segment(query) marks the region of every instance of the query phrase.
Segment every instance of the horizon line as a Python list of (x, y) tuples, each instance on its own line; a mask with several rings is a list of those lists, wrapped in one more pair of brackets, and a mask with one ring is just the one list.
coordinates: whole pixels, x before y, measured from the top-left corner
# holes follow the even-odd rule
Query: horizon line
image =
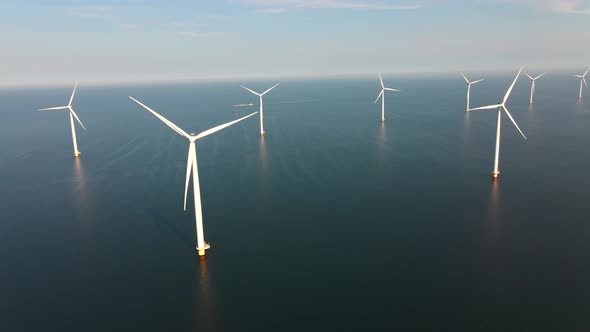
[[(300, 80), (304, 79), (317, 80), (339, 78), (368, 77), (376, 75), (377, 71), (373, 72), (365, 71), (360, 71), (356, 72), (350, 72), (311, 74), (255, 75), (246, 74), (231, 76), (188, 77), (174, 78), (158, 78), (128, 79), (126, 78), (114, 80), (98, 79), (88, 79), (90, 80), (79, 79), (54, 81), (42, 80), (14, 83), (6, 83), (0, 82), (0, 89), (23, 88), (42, 88), (71, 86), (76, 81), (86, 86), (154, 85), (179, 84), (204, 83), (233, 82), (261, 81), (268, 80)], [(413, 76), (434, 75), (438, 76), (445, 75), (453, 75), (463, 72), (473, 72), (497, 74), (507, 73), (513, 71), (513, 69), (505, 67), (494, 69), (426, 70), (417, 71), (415, 70), (382, 70), (381, 73), (387, 75), (400, 75), (403, 77)], [(580, 68), (568, 67), (556, 67), (550, 68), (541, 66), (534, 69), (546, 72), (562, 72), (567, 70), (573, 73)]]

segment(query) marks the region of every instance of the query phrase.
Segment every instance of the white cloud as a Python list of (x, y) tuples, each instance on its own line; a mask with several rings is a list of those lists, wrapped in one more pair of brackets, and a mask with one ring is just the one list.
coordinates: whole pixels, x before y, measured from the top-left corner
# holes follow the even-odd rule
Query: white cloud
[(204, 32), (196, 31), (184, 30), (180, 30), (175, 32), (176, 34), (180, 36), (191, 37), (195, 38), (198, 37), (205, 37), (216, 36), (226, 34), (222, 32)]
[(245, 2), (255, 5), (274, 6), (281, 6), (282, 8), (291, 7), (318, 9), (355, 9), (378, 10), (414, 10), (423, 7), (420, 3), (407, 1), (402, 3), (394, 4), (388, 4), (383, 2), (367, 1), (341, 0), (245, 0)]
[(72, 16), (76, 16), (82, 18), (90, 18), (101, 19), (108, 18), (110, 13), (114, 10), (112, 6), (84, 6), (82, 7), (76, 7), (68, 9), (68, 14)]
[(171, 27), (181, 28), (200, 27), (208, 25), (206, 23), (192, 22), (187, 22), (173, 21), (169, 23)]
[(586, 1), (569, 1), (563, 0), (561, 1), (554, 1), (553, 8), (555, 11), (568, 14), (590, 14), (590, 4)]
[(225, 16), (216, 15), (212, 14), (204, 14), (202, 15), (194, 16), (186, 20), (182, 21), (175, 20), (168, 23), (170, 26), (184, 30), (197, 27), (203, 27), (222, 20), (225, 19)]
[(590, 14), (590, 0), (496, 0), (497, 2), (506, 3), (510, 3), (535, 7), (554, 12), (566, 14)]
[(264, 14), (278, 14), (285, 13), (289, 10), (286, 8), (271, 8), (267, 9), (262, 9), (254, 11), (257, 13)]

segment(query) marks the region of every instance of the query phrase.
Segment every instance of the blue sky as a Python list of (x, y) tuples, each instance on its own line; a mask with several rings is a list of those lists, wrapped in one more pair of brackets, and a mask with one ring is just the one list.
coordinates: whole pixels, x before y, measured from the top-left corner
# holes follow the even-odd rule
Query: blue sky
[(100, 82), (277, 78), (372, 73), (379, 71), (392, 73), (514, 70), (521, 64), (540, 70), (574, 68), (581, 72), (590, 62), (590, 0), (403, 0), (290, 0), (146, 1), (132, 0), (110, 1), (27, 1), (25, 6), (21, 1), (4, 0), (0, 6), (1, 50), (0, 85), (21, 84), (59, 84), (73, 81)]

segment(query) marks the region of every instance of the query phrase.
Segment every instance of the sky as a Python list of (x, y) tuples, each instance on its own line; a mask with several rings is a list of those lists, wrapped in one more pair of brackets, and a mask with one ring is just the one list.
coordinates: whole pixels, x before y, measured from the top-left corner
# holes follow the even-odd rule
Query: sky
[(590, 63), (590, 0), (289, 0), (192, 0), (147, 1), (131, 0), (105, 1), (25, 1), (3, 0), (0, 4), (0, 85), (70, 84), (75, 80), (98, 83), (169, 81), (232, 80), (372, 74), (378, 71), (388, 73), (427, 73), (436, 72), (517, 70), (519, 65), (540, 70), (574, 69), (582, 73)]

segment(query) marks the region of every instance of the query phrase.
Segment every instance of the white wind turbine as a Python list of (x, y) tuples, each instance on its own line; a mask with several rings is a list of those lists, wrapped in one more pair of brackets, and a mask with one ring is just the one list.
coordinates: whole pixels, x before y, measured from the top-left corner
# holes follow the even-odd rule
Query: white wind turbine
[(534, 104), (533, 103), (533, 98), (535, 90), (535, 81), (545, 75), (545, 73), (542, 74), (536, 77), (532, 77), (526, 73), (524, 74), (532, 81), (531, 86), (530, 101), (530, 105)]
[(184, 197), (184, 209), (186, 212), (186, 204), (189, 182), (192, 170), (195, 214), (196, 223), (197, 245), (196, 249), (197, 249), (199, 256), (205, 256), (205, 250), (210, 249), (210, 245), (204, 241), (204, 237), (202, 217), (201, 200), (196, 153), (196, 146), (195, 142), (199, 139), (214, 133), (225, 128), (245, 119), (257, 113), (255, 112), (243, 117), (225, 124), (217, 126), (202, 132), (199, 134), (192, 133), (188, 134), (177, 126), (147, 106), (132, 97), (128, 97), (132, 100), (153, 114), (177, 133), (182, 136), (186, 137), (190, 142), (189, 147), (187, 163), (185, 188)]
[(584, 84), (588, 89), (588, 86), (585, 77), (588, 73), (590, 70), (590, 68), (588, 68), (584, 74), (580, 75), (575, 75), (573, 76), (577, 77), (581, 79), (580, 85), (579, 96), (579, 100), (583, 99), (582, 98), (582, 94), (583, 88), (582, 84)]
[(259, 96), (260, 110), (260, 136), (264, 136), (263, 116), (263, 95), (264, 95), (280, 84), (281, 83), (278, 83), (273, 86), (262, 93), (261, 94), (250, 89), (244, 86), (240, 86), (244, 89), (258, 96)]
[(389, 88), (387, 88), (385, 87), (381, 76), (380, 73), (378, 73), (380, 81), (380, 83), (382, 87), (380, 94), (377, 97), (374, 103), (374, 104), (381, 98), (382, 103), (382, 107), (381, 122), (383, 122), (385, 121), (384, 114), (384, 103), (385, 105), (384, 99), (385, 97), (384, 92), (385, 90), (390, 91), (394, 91), (399, 92), (400, 90)]
[(73, 141), (74, 153), (75, 157), (79, 157), (80, 153), (77, 146), (77, 141), (75, 127), (73, 119), (75, 117), (85, 131), (86, 129), (82, 123), (73, 109), (72, 104), (78, 83), (76, 82), (72, 95), (67, 106), (63, 106), (55, 107), (40, 109), (37, 111), (41, 111), (60, 110), (69, 109), (70, 121), (72, 136)]
[(472, 84), (475, 84), (480, 82), (484, 80), (484, 79), (477, 80), (472, 82), (469, 81), (463, 73), (461, 73), (462, 77), (464, 78), (468, 85), (467, 94), (467, 104), (466, 111), (468, 112), (470, 109), (470, 89)]
[(494, 179), (497, 179), (499, 172), (498, 166), (499, 158), (500, 132), (501, 124), (501, 120), (502, 110), (503, 110), (518, 130), (526, 141), (526, 137), (520, 129), (506, 107), (506, 103), (519, 76), (522, 70), (522, 65), (519, 71), (511, 85), (506, 93), (502, 102), (498, 104), (494, 105), (485, 106), (472, 109), (473, 110), (498, 109), (497, 131), (495, 151), (495, 156), (493, 176)]

